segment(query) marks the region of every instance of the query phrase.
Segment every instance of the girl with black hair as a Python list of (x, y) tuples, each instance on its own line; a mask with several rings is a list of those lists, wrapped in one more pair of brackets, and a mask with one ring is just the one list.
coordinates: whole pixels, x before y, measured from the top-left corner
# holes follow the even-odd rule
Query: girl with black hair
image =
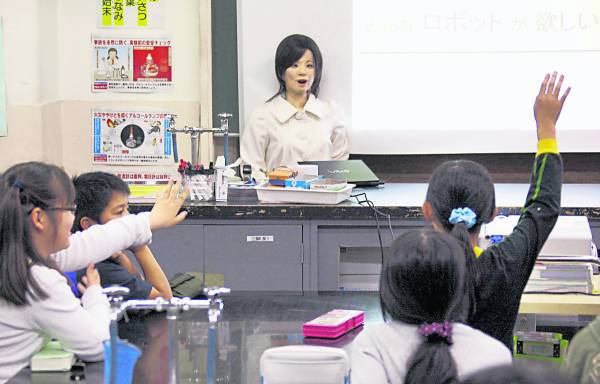
[[(17, 164), (5, 171), (0, 180), (0, 314), (0, 383), (3, 383), (28, 364), (31, 357), (52, 338), (59, 340), (65, 349), (73, 352), (84, 360), (103, 360), (103, 341), (109, 338), (109, 303), (101, 292), (100, 278), (92, 265), (123, 249), (148, 243), (152, 235), (151, 230), (169, 227), (183, 221), (186, 213), (177, 214), (187, 194), (177, 195), (178, 185), (169, 185), (164, 195), (157, 200), (152, 212), (129, 216), (114, 220), (105, 225), (97, 225), (85, 231), (70, 235), (76, 207), (74, 206), (75, 192), (71, 181), (64, 171), (56, 166), (37, 162)], [(86, 275), (78, 287), (83, 293), (81, 301), (75, 298), (63, 273), (87, 267)]]
[(392, 242), (389, 256), (384, 261), (380, 281), (379, 295), (382, 310), (386, 323), (369, 327), (358, 336), (353, 343), (351, 380), (353, 384), (369, 383), (446, 384), (457, 383), (459, 379), (478, 370), (511, 362), (511, 354), (499, 341), (465, 324), (469, 306), (467, 291), (468, 274), (464, 251), (459, 243), (452, 236), (438, 231), (423, 229), (405, 232)]
[(346, 130), (343, 115), (339, 107), (333, 101), (324, 101), (317, 98), (322, 74), (323, 60), (318, 46), (310, 37), (298, 34), (287, 36), (277, 47), (275, 62), (275, 74), (280, 86), (277, 93), (252, 113), (242, 135), (240, 152), (243, 160), (251, 165), (253, 177), (258, 179), (265, 178), (266, 171), (281, 166), (295, 166), (299, 161), (335, 160), (348, 158)]
[(423, 210), (424, 217), (431, 222), (434, 228), (451, 234), (460, 241), (466, 254), (469, 272), (468, 293), (472, 302), (467, 323), (502, 341), (512, 351), (512, 336), (521, 297), (539, 252), (554, 226), (560, 212), (560, 202), (562, 179), (562, 161), (558, 150), (556, 138), (556, 124), (569, 91), (569, 87), (561, 97), (560, 92), (564, 77), (554, 73), (545, 76), (534, 104), (534, 114), (537, 125), (538, 151), (534, 163), (530, 188), (518, 224), (512, 233), (484, 251), (477, 247), (481, 225), (490, 222), (495, 216), (495, 202), (494, 185), (486, 169), (478, 163), (464, 160), (445, 162), (434, 171), (430, 180)]

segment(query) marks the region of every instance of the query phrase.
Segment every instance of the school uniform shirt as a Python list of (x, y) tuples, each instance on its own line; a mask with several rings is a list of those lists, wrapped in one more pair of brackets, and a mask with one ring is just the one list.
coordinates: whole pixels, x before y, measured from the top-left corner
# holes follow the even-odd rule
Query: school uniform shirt
[(570, 343), (568, 353), (565, 361), (561, 366), (561, 372), (572, 379), (581, 384), (595, 384), (600, 383), (600, 318), (597, 318), (584, 328), (578, 332)]
[(562, 180), (562, 161), (555, 139), (545, 139), (538, 142), (538, 152), (535, 159), (529, 191), (517, 225), (511, 234), (507, 236), (500, 242), (491, 246), (481, 253), (477, 259), (481, 277), (475, 284), (475, 311), (467, 321), (470, 325), (502, 341), (508, 348), (512, 349), (513, 331), (522, 295), (539, 253), (555, 224), (560, 213), (560, 207)]
[(322, 101), (311, 94), (303, 109), (299, 110), (281, 96), (277, 97), (261, 106), (253, 112), (242, 134), (240, 153), (242, 159), (252, 167), (253, 175), (257, 179), (266, 177), (265, 171), (281, 166), (295, 167), (300, 161), (343, 160), (348, 158), (348, 146), (346, 129), (343, 115), (339, 107), (333, 101)]
[[(95, 264), (101, 279), (101, 283), (103, 287), (107, 287), (116, 285), (125, 287), (129, 289), (129, 294), (124, 296), (124, 300), (137, 299), (148, 299), (149, 296), (153, 287), (150, 283), (132, 274), (124, 267), (112, 258), (110, 258)], [(85, 268), (77, 272), (77, 281), (81, 281), (81, 279), (85, 274)]]
[[(65, 277), (57, 271), (41, 265), (33, 265), (29, 270), (49, 298), (43, 299), (35, 298), (28, 294), (30, 305), (15, 306), (0, 299), (0, 384), (5, 382), (29, 364), (31, 357), (36, 353), (52, 338), (59, 340), (65, 349), (88, 361), (103, 360), (103, 341), (109, 339), (109, 305), (106, 296), (102, 294), (100, 286), (92, 286), (87, 289), (81, 300), (75, 298)], [(70, 238), (70, 246), (66, 249), (51, 255), (62, 271), (73, 271), (93, 263), (98, 262), (123, 249), (147, 244), (151, 238), (149, 219), (149, 212), (111, 220), (108, 224), (93, 226), (88, 230), (74, 234)]]
[[(368, 327), (353, 341), (351, 348), (351, 384), (374, 384), (387, 383), (400, 384), (404, 382), (411, 357), (426, 339), (418, 333), (418, 326), (395, 321)], [(450, 353), (456, 364), (458, 377), (461, 379), (477, 371), (499, 365), (511, 364), (512, 360), (511, 352), (499, 341), (465, 324), (453, 323), (452, 344), (449, 348)]]

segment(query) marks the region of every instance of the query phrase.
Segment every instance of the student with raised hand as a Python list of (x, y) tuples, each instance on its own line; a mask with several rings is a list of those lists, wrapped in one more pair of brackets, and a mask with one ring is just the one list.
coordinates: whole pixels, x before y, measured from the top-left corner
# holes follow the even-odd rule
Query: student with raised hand
[[(75, 220), (72, 231), (76, 232), (86, 230), (97, 224), (105, 224), (109, 221), (129, 215), (128, 206), (128, 199), (130, 192), (128, 185), (117, 176), (106, 172), (91, 172), (77, 176), (73, 180), (76, 192), (76, 207)], [(143, 271), (143, 275), (139, 272), (126, 253), (121, 251), (114, 254), (109, 258), (96, 264), (97, 269), (104, 287), (114, 285), (127, 287), (131, 292), (123, 299), (153, 299), (159, 296), (169, 300), (172, 296), (170, 284), (162, 269), (147, 244), (131, 250)], [(80, 270), (77, 274), (77, 281), (85, 275), (86, 270)]]
[(293, 166), (302, 161), (333, 160), (348, 160), (348, 144), (344, 117), (338, 105), (332, 101), (327, 101), (317, 98), (322, 74), (323, 60), (320, 49), (313, 39), (305, 35), (293, 34), (282, 40), (276, 50), (275, 63), (275, 74), (280, 86), (278, 92), (252, 113), (242, 134), (240, 148), (241, 158), (252, 167), (252, 176), (258, 179), (265, 178), (267, 171), (280, 166)]
[[(37, 162), (17, 164), (5, 171), (0, 182), (0, 384), (6, 381), (29, 363), (31, 357), (52, 338), (59, 340), (64, 348), (85, 360), (103, 360), (103, 341), (109, 338), (109, 303), (101, 292), (100, 279), (92, 264), (108, 257), (119, 250), (148, 243), (154, 230), (175, 225), (185, 218), (186, 212), (178, 213), (187, 194), (178, 195), (179, 184), (170, 185), (149, 213), (130, 215), (70, 236), (76, 208), (74, 204), (75, 192), (71, 181), (64, 171), (56, 166)], [(80, 284), (80, 289), (84, 292), (81, 301), (74, 297), (63, 271), (74, 271), (87, 266), (85, 285)]]
[(468, 323), (503, 342), (511, 351), (513, 331), (522, 294), (541, 248), (548, 237), (559, 215), (562, 180), (562, 161), (558, 149), (556, 137), (556, 124), (570, 89), (560, 96), (563, 78), (555, 73), (545, 76), (534, 104), (534, 114), (537, 126), (538, 150), (535, 158), (530, 188), (518, 224), (510, 235), (484, 251), (477, 247), (481, 225), (490, 222), (495, 216), (495, 201), (494, 186), (486, 169), (478, 163), (462, 160), (445, 162), (438, 167), (431, 176), (423, 209), (424, 217), (431, 222), (434, 228), (451, 234), (461, 242), (467, 255), (467, 264), (470, 272), (469, 289), (471, 307)]
[(451, 236), (442, 232), (428, 229), (407, 231), (394, 240), (390, 248), (390, 255), (384, 260), (380, 282), (379, 296), (385, 323), (368, 327), (353, 341), (351, 357), (351, 383), (356, 384), (400, 383), (413, 384), (442, 384), (457, 383), (459, 379), (479, 370), (512, 362), (511, 353), (497, 340), (465, 324), (469, 306), (469, 297), (467, 293), (467, 282), (469, 278), (464, 251), (459, 243)]

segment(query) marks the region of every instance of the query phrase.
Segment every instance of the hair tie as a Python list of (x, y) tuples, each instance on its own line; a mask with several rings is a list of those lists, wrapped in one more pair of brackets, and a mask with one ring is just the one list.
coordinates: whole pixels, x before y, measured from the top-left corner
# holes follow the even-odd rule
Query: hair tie
[(426, 337), (428, 342), (437, 342), (442, 341), (449, 345), (453, 344), (452, 343), (452, 324), (446, 320), (444, 323), (425, 323), (418, 327), (418, 331), (422, 336)]
[(455, 225), (461, 222), (465, 223), (466, 227), (469, 228), (473, 227), (476, 223), (477, 217), (476, 213), (468, 207), (458, 208), (453, 209), (449, 218), (449, 222)]

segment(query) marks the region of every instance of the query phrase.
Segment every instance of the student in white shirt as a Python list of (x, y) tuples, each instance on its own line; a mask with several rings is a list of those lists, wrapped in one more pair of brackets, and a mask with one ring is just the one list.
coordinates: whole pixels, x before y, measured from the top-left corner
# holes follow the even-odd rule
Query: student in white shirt
[(241, 158), (252, 167), (252, 173), (255, 178), (264, 178), (267, 171), (280, 166), (294, 166), (300, 161), (335, 160), (348, 159), (348, 146), (344, 117), (339, 107), (332, 101), (324, 101), (317, 98), (321, 78), (323, 63), (322, 56), (318, 46), (311, 38), (303, 35), (295, 34), (285, 38), (278, 46), (275, 59), (275, 73), (280, 86), (276, 94), (252, 113), (242, 135), (241, 144)]
[[(84, 360), (103, 360), (103, 341), (109, 338), (109, 303), (101, 292), (100, 279), (92, 263), (98, 262), (123, 249), (149, 243), (152, 230), (173, 226), (185, 218), (185, 212), (177, 214), (187, 194), (177, 196), (178, 184), (169, 186), (163, 197), (158, 199), (152, 212), (127, 216), (70, 236), (70, 232), (74, 219), (74, 204), (75, 192), (70, 179), (63, 170), (55, 166), (37, 162), (17, 164), (9, 169), (0, 177), (0, 383), (4, 383), (29, 363), (30, 358), (52, 338), (58, 339), (66, 350), (73, 352)], [(83, 293), (81, 301), (75, 298), (62, 271), (74, 271), (87, 266), (86, 275), (78, 287)]]
[(400, 383), (421, 384), (453, 383), (476, 371), (497, 365), (511, 364), (511, 352), (499, 341), (465, 324), (469, 307), (469, 296), (467, 292), (467, 269), (464, 251), (456, 239), (447, 234), (428, 229), (407, 231), (392, 242), (389, 256), (384, 260), (380, 283), (380, 302), (386, 323), (368, 327), (352, 343), (351, 367), (351, 383), (356, 384)]

